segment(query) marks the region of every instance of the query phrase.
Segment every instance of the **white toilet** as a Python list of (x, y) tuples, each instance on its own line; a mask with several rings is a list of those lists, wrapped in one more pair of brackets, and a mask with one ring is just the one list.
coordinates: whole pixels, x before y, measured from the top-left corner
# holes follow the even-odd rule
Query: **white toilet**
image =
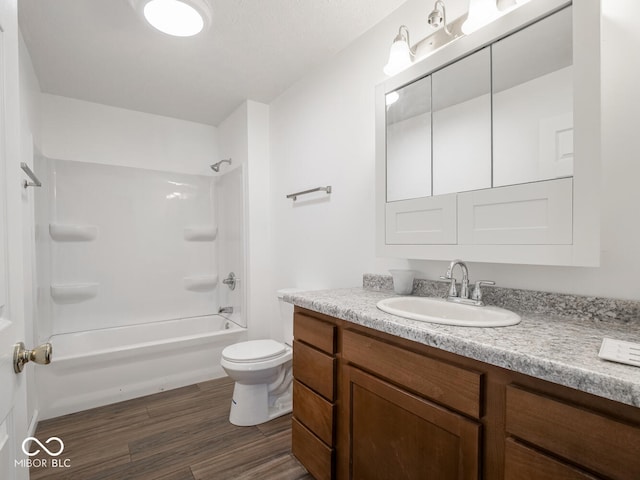
[(250, 426), (263, 423), (292, 411), (292, 352), (293, 330), (293, 306), (283, 301), (283, 294), (296, 291), (296, 289), (284, 289), (277, 292), (284, 335), (285, 344), (270, 339), (241, 342), (226, 347), (222, 353), (221, 365), (226, 372), (235, 382), (229, 420), (232, 424), (240, 426)]

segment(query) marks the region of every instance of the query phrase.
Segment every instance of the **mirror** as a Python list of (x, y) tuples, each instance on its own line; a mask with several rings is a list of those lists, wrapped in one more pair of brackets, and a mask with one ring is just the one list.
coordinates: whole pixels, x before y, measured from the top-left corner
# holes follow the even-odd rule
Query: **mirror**
[(492, 45), (493, 89), (493, 186), (503, 186), (569, 176), (573, 175), (573, 126), (572, 11), (569, 7), (526, 28)]
[(491, 187), (491, 79), (490, 48), (485, 48), (433, 73), (433, 195), (467, 191)]
[(431, 185), (431, 77), (425, 77), (404, 87), (386, 94), (386, 152), (387, 202), (430, 196), (432, 192)]

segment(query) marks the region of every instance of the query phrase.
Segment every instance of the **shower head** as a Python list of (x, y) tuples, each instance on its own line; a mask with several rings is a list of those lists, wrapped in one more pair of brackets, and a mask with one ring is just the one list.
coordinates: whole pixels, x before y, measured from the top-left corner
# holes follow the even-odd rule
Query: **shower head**
[(232, 159), (230, 158), (228, 159), (224, 159), (209, 166), (215, 172), (219, 172), (221, 164), (224, 163), (232, 164)]

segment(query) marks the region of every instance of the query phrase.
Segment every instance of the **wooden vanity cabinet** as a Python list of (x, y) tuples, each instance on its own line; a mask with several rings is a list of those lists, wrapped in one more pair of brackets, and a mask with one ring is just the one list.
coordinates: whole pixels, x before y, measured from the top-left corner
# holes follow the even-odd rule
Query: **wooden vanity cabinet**
[(347, 448), (349, 469), (347, 479), (405, 479), (474, 480), (479, 478), (479, 459), (480, 425), (474, 422), (355, 367), (347, 366), (345, 378), (348, 388), (345, 408), (350, 420), (348, 428), (350, 441)]
[(559, 478), (571, 478), (582, 479), (593, 478), (640, 479), (640, 425), (630, 424), (600, 412), (585, 408), (560, 399), (513, 385), (506, 385), (506, 432), (508, 436), (505, 451), (505, 479), (525, 479), (527, 471), (537, 471), (536, 478), (554, 479)]
[(399, 479), (574, 480), (600, 479), (631, 480), (640, 479), (640, 409), (514, 372), (297, 307), (295, 317), (293, 453), (316, 479), (393, 480)]
[(336, 360), (335, 354), (337, 349), (336, 338), (337, 327), (330, 318), (311, 312), (301, 313), (297, 309), (294, 318), (293, 373), (294, 377), (293, 392), (292, 452), (317, 480), (329, 480), (335, 477), (335, 438)]

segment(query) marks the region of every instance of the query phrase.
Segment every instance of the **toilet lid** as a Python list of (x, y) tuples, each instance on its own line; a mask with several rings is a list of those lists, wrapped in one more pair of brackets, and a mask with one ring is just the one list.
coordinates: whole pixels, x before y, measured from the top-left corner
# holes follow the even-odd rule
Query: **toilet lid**
[(237, 362), (251, 362), (268, 360), (282, 355), (285, 351), (285, 345), (274, 340), (268, 339), (266, 340), (256, 340), (243, 342), (232, 345), (225, 348), (222, 353), (222, 357), (228, 361)]

